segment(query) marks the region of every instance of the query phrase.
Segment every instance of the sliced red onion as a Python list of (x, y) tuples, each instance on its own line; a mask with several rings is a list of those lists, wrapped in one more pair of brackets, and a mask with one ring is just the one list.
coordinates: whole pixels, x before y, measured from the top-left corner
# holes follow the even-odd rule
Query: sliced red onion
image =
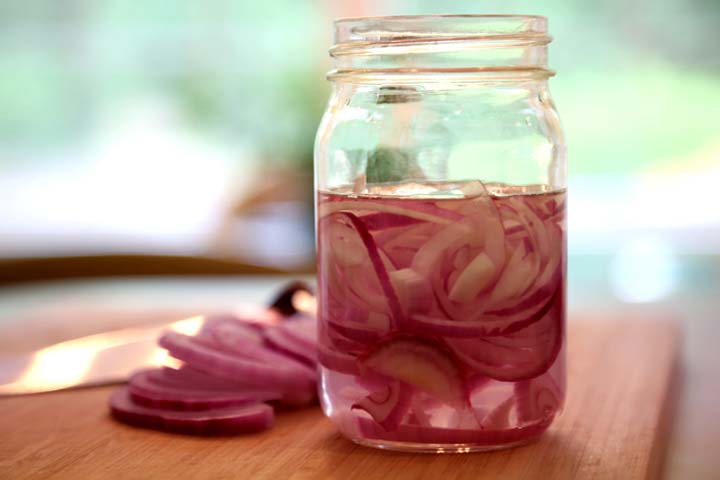
[(352, 213), (345, 212), (341, 212), (338, 221), (345, 222), (349, 222), (358, 234), (364, 245), (373, 267), (384, 293), (394, 320), (395, 324), (400, 325), (404, 323), (404, 316), (397, 296), (392, 285), (373, 238), (367, 230), (360, 219)]
[(323, 327), (319, 345), (325, 345), (339, 352), (357, 355), (361, 353), (366, 353), (371, 346), (371, 343), (351, 338), (347, 336), (337, 328), (333, 327), (329, 322)]
[(505, 268), (493, 286), (492, 291), (489, 292), (487, 300), (483, 306), (483, 313), (497, 305), (507, 301), (514, 302), (540, 281), (538, 277), (541, 265), (539, 255), (528, 254), (525, 245), (526, 236), (521, 243), (516, 246), (506, 264)]
[(269, 385), (290, 389), (306, 389), (316, 380), (307, 375), (306, 370), (285, 368), (284, 366), (277, 366), (267, 365), (256, 361), (239, 358), (210, 348), (187, 336), (173, 332), (166, 332), (159, 340), (160, 346), (166, 348), (172, 356), (188, 363), (198, 369), (215, 376), (222, 377), (262, 387)]
[[(426, 242), (415, 255), (412, 262), (412, 268), (425, 277), (430, 279), (436, 300), (447, 316), (454, 320), (465, 320), (482, 309), (483, 302), (479, 298), (480, 294), (489, 295), (495, 290), (494, 286), (500, 277), (506, 261), (506, 254), (503, 228), (493, 203), (484, 198), (482, 203), (478, 202), (470, 213), (460, 221), (441, 230)], [(460, 253), (465, 259), (458, 262)]]
[(272, 425), (274, 416), (272, 407), (262, 403), (198, 411), (181, 411), (141, 406), (132, 401), (127, 388), (122, 387), (115, 390), (110, 399), (110, 409), (113, 416), (117, 419), (128, 424), (141, 427), (186, 434), (203, 435), (228, 435), (255, 432), (267, 429)]
[(281, 330), (289, 336), (293, 338), (299, 343), (303, 344), (307, 349), (312, 350), (316, 347), (317, 341), (317, 319), (313, 316), (302, 314), (298, 314), (290, 317), (284, 322), (279, 324), (275, 327)]
[(242, 389), (255, 387), (240, 382), (222, 378), (214, 377), (196, 369), (183, 364), (179, 369), (175, 369), (168, 367), (162, 367), (159, 371), (154, 369), (146, 370), (148, 380), (158, 385), (182, 388), (198, 388), (206, 390), (232, 392)]
[(272, 392), (272, 398), (279, 398), (279, 404), (287, 406), (299, 406), (314, 403), (316, 394), (314, 383), (308, 383), (306, 388), (297, 387), (283, 388), (272, 384), (260, 386), (240, 380), (224, 378), (211, 375), (187, 365), (183, 365), (177, 370), (164, 366), (161, 371), (148, 370), (147, 379), (156, 384), (173, 387), (208, 390), (220, 392), (218, 394), (257, 391)]
[(407, 421), (407, 423), (422, 426), (432, 426), (432, 417), (429, 412), (442, 404), (436, 399), (427, 395), (422, 392), (417, 391), (412, 395), (411, 402), (411, 406)]
[(483, 315), (481, 320), (458, 321), (440, 317), (434, 317), (418, 314), (411, 316), (408, 322), (409, 331), (452, 338), (460, 338), (475, 339), (481, 337), (498, 337), (511, 334), (526, 327), (543, 318), (553, 306), (554, 296), (544, 297), (545, 302), (512, 314)]
[(416, 253), (421, 248), (434, 232), (437, 225), (424, 222), (414, 226), (404, 228), (401, 233), (394, 230), (388, 230), (375, 233), (375, 241), (381, 251), (386, 253), (392, 260), (397, 269), (409, 268)]
[[(219, 324), (212, 331), (213, 339), (222, 351), (240, 357), (276, 366), (280, 366), (289, 370), (304, 370), (308, 376), (314, 377), (315, 373), (314, 368), (310, 368), (306, 363), (302, 363), (288, 356), (269, 349), (261, 343), (255, 343), (255, 338), (247, 335), (249, 329), (230, 324)], [(310, 358), (314, 353), (314, 347), (307, 347), (302, 349), (304, 356)], [(281, 325), (266, 329), (264, 336), (273, 335), (269, 332), (277, 333)], [(260, 342), (264, 338), (260, 336)]]
[(401, 208), (412, 210), (414, 212), (421, 212), (452, 221), (460, 220), (463, 217), (451, 208), (445, 208), (448, 206), (443, 202), (439, 202), (435, 199), (429, 198), (423, 201), (419, 201), (414, 198), (409, 199), (405, 198), (398, 198), (386, 197), (382, 200), (393, 206), (397, 206)]
[(361, 240), (351, 225), (344, 221), (344, 215), (337, 213), (320, 220), (319, 228), (322, 232), (321, 240), (327, 241), (330, 258), (343, 272), (346, 268), (361, 266), (366, 263), (367, 257), (367, 252)]
[(536, 439), (549, 427), (549, 422), (535, 424), (520, 428), (514, 428), (498, 430), (466, 429), (444, 428), (403, 424), (393, 431), (388, 431), (371, 419), (356, 416), (354, 420), (360, 433), (364, 438), (389, 441), (443, 445), (456, 444), (460, 447), (468, 444), (493, 446), (531, 441)]
[[(550, 256), (545, 263), (542, 271), (535, 281), (534, 285), (523, 295), (505, 303), (497, 304), (487, 310), (486, 314), (493, 315), (512, 315), (526, 309), (543, 302), (544, 299), (552, 295), (563, 281), (563, 275), (562, 252), (555, 248)], [(551, 242), (555, 245), (562, 245), (562, 233), (557, 226), (549, 225), (546, 230), (551, 237)]]
[(511, 236), (518, 233), (523, 232), (526, 230), (524, 225), (522, 223), (512, 220), (510, 220), (503, 223), (504, 227), (505, 235), (507, 236)]
[(535, 335), (526, 335), (520, 331), (500, 337), (482, 337), (474, 339), (446, 339), (447, 344), (459, 359), (473, 371), (503, 381), (516, 381), (533, 378), (547, 371), (555, 361), (562, 347), (564, 320), (560, 314), (563, 301), (563, 295), (556, 295), (551, 303), (551, 309), (538, 321), (538, 329), (543, 327), (542, 334), (537, 329)]
[(561, 276), (561, 271), (559, 265), (556, 265), (555, 271), (553, 272), (553, 276), (546, 281), (534, 288), (532, 292), (523, 297), (510, 307), (502, 308), (497, 308), (484, 312), (483, 316), (491, 316), (510, 317), (547, 303), (548, 299), (550, 299), (560, 286)]
[(479, 421), (482, 428), (488, 430), (502, 430), (507, 429), (510, 424), (510, 413), (515, 404), (515, 398), (511, 396), (499, 404)]
[(307, 366), (313, 368), (309, 370), (314, 378), (314, 368), (317, 362), (317, 353), (315, 348), (308, 348), (308, 346), (286, 332), (278, 328), (268, 329), (264, 334), (264, 337), (267, 345), (271, 348), (299, 362), (308, 370)]
[(469, 395), (475, 394), (478, 392), (482, 391), (491, 384), (492, 380), (491, 378), (481, 374), (471, 374), (466, 380), (466, 385)]
[(262, 332), (265, 326), (246, 322), (239, 320), (235, 317), (231, 316), (215, 316), (206, 319), (199, 334), (207, 334), (211, 336), (218, 337), (217, 333), (218, 329), (225, 331), (226, 330), (232, 329), (231, 335), (233, 340), (242, 337), (243, 343), (251, 342), (260, 346), (263, 342)]
[(448, 297), (451, 301), (460, 303), (472, 301), (481, 291), (485, 289), (496, 276), (496, 266), (486, 252), (479, 252), (460, 273), (450, 289)]
[(490, 283), (494, 283), (497, 278), (500, 274), (506, 262), (507, 248), (503, 223), (494, 200), (489, 197), (489, 209), (491, 213), (484, 218), (483, 226), (484, 234), (484, 250), (495, 266), (496, 276)]
[(464, 408), (455, 408), (446, 419), (446, 425), (440, 425), (440, 427), (448, 428), (467, 429), (479, 429), (481, 426), (477, 418), (474, 408), (470, 404)]
[(259, 402), (270, 401), (279, 406), (295, 406), (306, 405), (316, 399), (316, 370), (301, 362), (268, 347), (265, 334), (270, 331), (278, 333), (301, 347), (309, 358), (315, 355), (315, 319), (296, 317), (290, 323), (273, 326), (279, 315), (268, 310), (245, 319), (234, 315), (208, 317), (196, 336), (187, 336), (172, 331), (164, 333), (158, 342), (174, 357), (184, 362), (179, 369), (166, 367), (138, 372), (131, 378), (128, 387), (117, 391), (111, 399), (111, 412), (116, 418), (130, 424), (190, 434), (231, 434), (268, 428), (274, 419), (272, 407)]
[(514, 391), (517, 404), (517, 409), (518, 419), (521, 424), (533, 422), (542, 419), (546, 421), (551, 421), (561, 408), (561, 403), (562, 393), (550, 375), (518, 382), (514, 386)]
[(417, 312), (427, 312), (432, 308), (433, 298), (432, 286), (427, 279), (411, 268), (404, 268), (391, 272), (389, 276), (392, 284), (398, 296), (399, 301), (404, 312), (407, 315)]
[(564, 213), (564, 201), (558, 201), (555, 197), (546, 201), (541, 205), (531, 202), (528, 203), (528, 208), (532, 209), (535, 214), (542, 220), (545, 221), (560, 214)]
[(390, 382), (385, 384), (383, 388), (375, 391), (360, 400), (351, 406), (351, 410), (359, 409), (366, 412), (380, 425), (386, 430), (391, 431), (396, 429), (407, 413), (409, 409), (412, 396), (411, 390), (400, 382)]
[[(562, 286), (562, 275), (563, 267), (560, 261), (561, 257), (560, 253), (555, 253), (545, 267), (543, 273), (535, 280), (535, 285), (519, 298), (511, 300), (492, 308), (482, 307), (477, 307), (479, 311), (475, 313), (469, 313), (464, 317), (460, 316), (463, 310), (458, 310), (452, 305), (448, 305), (447, 298), (437, 297), (444, 313), (451, 318), (466, 325), (465, 331), (469, 332), (477, 327), (477, 335), (498, 336), (515, 332), (526, 327), (542, 317), (552, 303), (553, 294)], [(437, 324), (428, 326), (437, 334), (443, 335), (441, 328), (451, 325), (441, 321), (437, 322), (431, 318), (420, 317), (419, 322)], [(553, 235), (560, 235), (558, 229)], [(455, 336), (451, 332), (447, 336)], [(479, 326), (484, 324), (484, 328)]]
[[(360, 265), (352, 267), (343, 267), (334, 262), (327, 266), (327, 275), (325, 280), (331, 284), (343, 284), (347, 286), (342, 298), (334, 299), (350, 308), (367, 312), (389, 312), (388, 304), (385, 298), (379, 281), (374, 272), (373, 267), (368, 258)], [(360, 247), (364, 253), (365, 249), (360, 241)], [(320, 301), (330, 301), (326, 297)], [(319, 313), (323, 309), (319, 308)]]
[(370, 231), (384, 230), (390, 228), (403, 227), (419, 223), (421, 220), (396, 213), (382, 212), (377, 212), (364, 215), (362, 215), (361, 219), (368, 229)]
[(133, 375), (129, 381), (128, 390), (132, 400), (136, 403), (147, 407), (180, 410), (204, 410), (242, 405), (280, 399), (282, 395), (278, 392), (272, 392), (256, 390), (241, 390), (221, 392), (214, 390), (205, 390), (200, 388), (182, 387), (174, 387), (159, 385), (153, 381), (149, 371), (143, 371)]
[(353, 304), (346, 304), (330, 295), (319, 306), (320, 317), (325, 320), (324, 325), (326, 333), (325, 337), (331, 341), (336, 337), (339, 341), (337, 347), (341, 350), (347, 350), (347, 342), (354, 342), (365, 344), (373, 343), (390, 332), (391, 322), (388, 314), (369, 311), (363, 308), (359, 308)]
[(363, 368), (406, 383), (431, 394), (438, 398), (453, 404), (462, 403), (466, 397), (460, 372), (451, 357), (438, 346), (430, 342), (414, 338), (404, 338), (400, 337), (383, 344), (376, 350), (364, 359), (361, 364)]
[(535, 249), (530, 240), (529, 237), (524, 237), (523, 240), (523, 245), (525, 250), (525, 254), (523, 258), (525, 258), (532, 253), (534, 253)]
[(356, 357), (335, 350), (320, 344), (318, 346), (318, 360), (321, 365), (330, 370), (351, 375), (360, 375), (360, 371)]
[[(364, 239), (344, 213), (336, 213), (322, 219), (318, 226), (319, 236), (318, 249), (328, 253), (320, 255), (320, 261), (324, 263), (321, 267), (325, 273), (323, 280), (329, 284), (341, 284), (345, 286), (343, 298), (338, 300), (362, 310), (384, 313), (391, 313), (390, 306), (381, 279), (377, 272), (386, 272), (393, 267), (391, 262), (385, 261), (373, 242), (368, 231)], [(372, 258), (366, 241), (369, 237), (371, 243), (370, 248), (375, 247)], [(365, 229), (360, 222), (360, 228)]]
[(287, 389), (282, 393), (282, 397), (277, 402), (273, 401), (272, 404), (287, 407), (302, 407), (316, 403), (317, 399), (317, 392), (316, 385), (312, 385), (305, 388)]
[(536, 240), (541, 258), (548, 258), (550, 251), (550, 245), (546, 231), (545, 233), (544, 223), (527, 204), (527, 203), (519, 199), (513, 198), (508, 199), (513, 205), (523, 219), (525, 224), (534, 232), (533, 238)]
[[(351, 378), (343, 379), (356, 390), (353, 407), (370, 413), (354, 416), (359, 423), (344, 430), (365, 436), (360, 423), (378, 431), (376, 438), (401, 442), (503, 444), (532, 440), (546, 429), (557, 409), (549, 389), (530, 383), (538, 376), (549, 377), (563, 345), (564, 315), (563, 261), (564, 233), (555, 218), (562, 218), (562, 205), (545, 195), (490, 197), (483, 187), (481, 196), (427, 203), (457, 215), (453, 222), (435, 222), (393, 211), (393, 206), (403, 207), (402, 199), (348, 200), (348, 210), (332, 211), (321, 219), (320, 249), (338, 249), (340, 257), (320, 254), (323, 287), (319, 311), (322, 317), (320, 362), (329, 369), (363, 378), (371, 373), (387, 382), (408, 385), (412, 400), (402, 416), (387, 418), (397, 401), (388, 387), (366, 389), (370, 394), (365, 397), (359, 382)], [(328, 222), (335, 223), (345, 245), (321, 234)], [(406, 208), (428, 213), (422, 200), (405, 201)], [(376, 329), (370, 318), (384, 318), (393, 320)], [(394, 293), (403, 316), (397, 315), (389, 290)], [(528, 383), (511, 394), (512, 386), (504, 382)], [(372, 203), (390, 205), (390, 209), (377, 208)], [(432, 407), (418, 399), (436, 402)], [(524, 404), (515, 403), (522, 393)]]
[(325, 202), (320, 204), (318, 212), (320, 219), (338, 212), (346, 213), (351, 212), (367, 211), (378, 212), (388, 214), (393, 214), (426, 222), (430, 222), (444, 224), (448, 224), (454, 221), (459, 220), (462, 216), (453, 211), (441, 208), (429, 203), (421, 205), (413, 203), (412, 205), (406, 204), (402, 206), (391, 203), (385, 199), (381, 202), (364, 200), (352, 201), (343, 201)]
[(413, 258), (411, 268), (424, 277), (429, 277), (431, 273), (435, 270), (438, 263), (442, 261), (444, 252), (448, 250), (453, 250), (458, 247), (466, 244), (476, 237), (476, 233), (468, 221), (461, 221), (453, 224), (446, 227), (424, 243)]
[(373, 328), (366, 323), (347, 321), (339, 322), (329, 319), (328, 322), (328, 328), (336, 331), (349, 339), (362, 343), (371, 344), (376, 342), (387, 333), (387, 329), (377, 328)]
[[(482, 310), (486, 310), (502, 306), (503, 301), (513, 305), (519, 303), (516, 298), (521, 298), (527, 292), (532, 293), (532, 287), (541, 285), (547, 282), (551, 272), (544, 272), (540, 276), (541, 269), (549, 263), (548, 259), (552, 258), (550, 254), (559, 255), (557, 248), (552, 252), (548, 252), (549, 244), (555, 244), (556, 237), (548, 238), (553, 232), (548, 232), (542, 221), (523, 205), (524, 202), (509, 198), (505, 202), (512, 202), (512, 207), (506, 203), (500, 205), (499, 210), (503, 218), (502, 222), (505, 227), (505, 237), (509, 247), (513, 253), (510, 257), (504, 271), (490, 292), (489, 300)], [(518, 232), (523, 232), (522, 235), (512, 236)], [(544, 270), (553, 270), (550, 266)]]

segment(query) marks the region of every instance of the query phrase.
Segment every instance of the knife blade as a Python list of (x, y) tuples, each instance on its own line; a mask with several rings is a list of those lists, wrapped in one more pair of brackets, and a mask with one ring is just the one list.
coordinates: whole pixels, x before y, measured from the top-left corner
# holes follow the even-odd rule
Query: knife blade
[[(126, 328), (78, 338), (58, 343), (27, 354), (0, 356), (0, 396), (31, 394), (71, 388), (102, 385), (126, 381), (132, 372), (140, 368), (166, 365), (177, 366), (179, 362), (168, 355), (167, 351), (157, 346), (157, 340), (163, 331), (170, 330), (193, 336), (201, 327), (206, 317), (199, 315), (160, 325)], [(272, 322), (284, 316), (299, 312), (315, 314), (315, 300), (309, 287), (301, 282), (295, 282), (282, 289), (267, 309), (255, 307), (240, 308), (236, 310), (259, 321)]]
[(139, 368), (163, 365), (172, 365), (174, 361), (166, 351), (156, 346), (157, 337), (166, 329), (192, 335), (198, 331), (205, 317), (194, 316), (164, 325), (121, 329), (74, 339), (53, 345), (28, 354), (0, 357), (0, 396), (26, 394), (53, 391), (73, 387), (99, 385), (118, 382), (126, 380), (133, 371)]

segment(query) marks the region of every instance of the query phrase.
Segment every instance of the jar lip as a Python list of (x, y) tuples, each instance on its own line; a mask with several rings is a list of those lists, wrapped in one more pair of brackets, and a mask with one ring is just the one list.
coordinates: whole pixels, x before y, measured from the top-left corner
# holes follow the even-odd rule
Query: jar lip
[(402, 48), (422, 48), (429, 47), (436, 51), (444, 48), (455, 49), (462, 45), (466, 48), (507, 48), (529, 46), (543, 46), (551, 42), (551, 38), (547, 33), (547, 18), (539, 15), (499, 14), (450, 14), (446, 15), (389, 16), (340, 18), (334, 21), (335, 31), (335, 43), (329, 50), (332, 57), (360, 54), (371, 54), (374, 49), (382, 48), (384, 53), (389, 53), (387, 47)]
[(398, 15), (376, 16), (366, 16), (342, 17), (335, 19), (333, 23), (337, 25), (341, 23), (364, 21), (389, 21), (420, 20), (425, 19), (429, 20), (436, 19), (500, 19), (504, 18), (511, 19), (530, 19), (543, 21), (547, 22), (547, 17), (541, 15), (529, 14), (424, 14), (420, 15)]
[(366, 73), (401, 73), (415, 77), (419, 74), (445, 72), (454, 76), (466, 76), (474, 72), (478, 74), (497, 76), (497, 70), (516, 74), (532, 72), (533, 76), (551, 76), (553, 72), (547, 69), (547, 58), (546, 47), (553, 40), (547, 33), (547, 17), (538, 15), (500, 14), (449, 14), (445, 15), (378, 16), (374, 17), (352, 17), (335, 20), (335, 41), (329, 52), (335, 63), (336, 68), (328, 77), (337, 79), (344, 78), (355, 72), (369, 77)]
[(482, 41), (505, 40), (549, 42), (547, 34), (547, 17), (535, 15), (467, 14), (465, 15), (427, 15), (403, 16), (351, 17), (334, 20), (335, 34), (335, 44), (331, 50), (341, 51), (357, 44), (372, 45), (384, 45), (404, 43), (415, 43), (459, 41)]

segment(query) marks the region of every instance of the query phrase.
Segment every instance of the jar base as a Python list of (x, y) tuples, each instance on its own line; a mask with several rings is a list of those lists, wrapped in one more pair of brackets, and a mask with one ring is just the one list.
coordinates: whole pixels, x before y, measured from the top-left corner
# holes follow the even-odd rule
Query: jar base
[(467, 443), (447, 444), (404, 442), (382, 440), (362, 438), (351, 438), (350, 440), (359, 445), (369, 447), (386, 450), (409, 453), (446, 454), (488, 452), (513, 448), (523, 446), (537, 441), (541, 436), (537, 436), (509, 443), (494, 445)]

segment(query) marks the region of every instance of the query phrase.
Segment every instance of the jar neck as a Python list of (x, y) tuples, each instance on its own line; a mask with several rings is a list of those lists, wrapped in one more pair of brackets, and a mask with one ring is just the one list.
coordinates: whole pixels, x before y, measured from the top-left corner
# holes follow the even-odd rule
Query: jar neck
[(487, 81), (532, 79), (539, 80), (552, 76), (553, 72), (547, 68), (547, 46), (551, 40), (547, 33), (547, 21), (544, 17), (522, 16), (449, 16), (386, 17), (340, 20), (336, 22), (335, 44), (329, 51), (334, 60), (334, 69), (327, 75), (331, 80), (365, 83), (386, 83), (390, 78), (399, 83), (410, 82)]

